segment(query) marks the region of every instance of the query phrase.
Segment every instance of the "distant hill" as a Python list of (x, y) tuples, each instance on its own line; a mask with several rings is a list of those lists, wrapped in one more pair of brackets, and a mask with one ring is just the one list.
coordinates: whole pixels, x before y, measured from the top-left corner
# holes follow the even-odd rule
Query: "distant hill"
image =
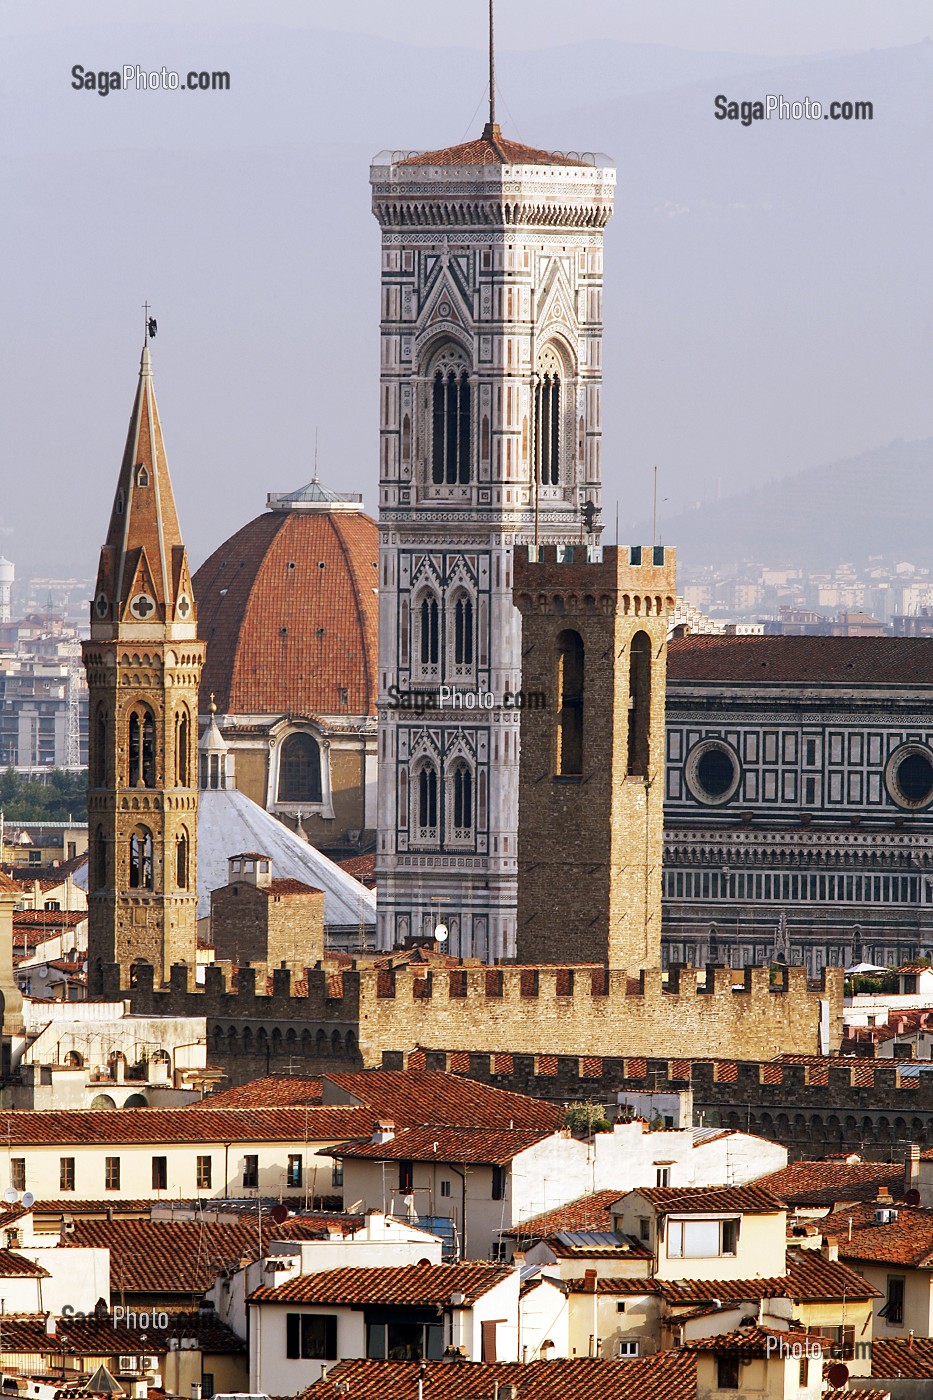
[[(681, 566), (694, 571), (705, 563), (715, 563), (726, 572), (745, 561), (823, 571), (847, 561), (862, 565), (870, 555), (892, 556), (933, 568), (933, 438), (910, 442), (898, 441), (847, 460), (808, 469), (659, 521), (659, 537), (677, 548)], [(648, 538), (651, 522), (642, 522), (628, 535)]]

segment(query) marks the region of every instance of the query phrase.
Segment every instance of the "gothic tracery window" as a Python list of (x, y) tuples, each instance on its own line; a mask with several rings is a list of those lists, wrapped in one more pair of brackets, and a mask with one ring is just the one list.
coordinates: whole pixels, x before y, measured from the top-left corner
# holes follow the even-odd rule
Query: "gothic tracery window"
[(438, 600), (433, 593), (425, 593), (422, 597), (417, 609), (418, 629), (418, 641), (415, 653), (423, 674), (434, 673), (439, 663), (440, 620)]
[(466, 669), (472, 667), (474, 659), (474, 607), (472, 599), (465, 592), (459, 592), (455, 599), (453, 609), (453, 660), (455, 667)]
[(546, 346), (539, 355), (535, 383), (535, 467), (536, 479), (541, 486), (556, 486), (560, 484), (561, 476), (562, 414), (564, 406), (562, 399), (563, 366), (557, 353), (552, 346)]
[(424, 762), (417, 773), (417, 785), (415, 790), (417, 835), (422, 839), (436, 839), (438, 823), (438, 779), (437, 770), (432, 762)]
[(469, 766), (463, 759), (455, 765), (452, 776), (453, 781), (452, 802), (452, 832), (454, 839), (464, 839), (471, 835), (473, 827), (473, 775)]
[(435, 485), (468, 484), (471, 475), (471, 390), (468, 365), (464, 353), (456, 347), (447, 347), (436, 364), (432, 378), (431, 399), (431, 460), (432, 480)]

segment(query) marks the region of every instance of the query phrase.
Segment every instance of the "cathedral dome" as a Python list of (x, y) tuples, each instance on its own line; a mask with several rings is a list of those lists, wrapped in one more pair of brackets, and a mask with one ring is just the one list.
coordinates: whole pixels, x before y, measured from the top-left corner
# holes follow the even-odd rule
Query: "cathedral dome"
[(268, 497), (268, 508), (215, 550), (194, 576), (193, 588), (198, 608), (200, 637), (208, 646), (201, 686), (201, 711), (208, 711), (212, 695), (219, 711), (227, 715), (362, 716), (375, 714), (377, 687), (378, 527), (361, 509), (361, 498), (327, 491), (316, 480), (298, 492)]

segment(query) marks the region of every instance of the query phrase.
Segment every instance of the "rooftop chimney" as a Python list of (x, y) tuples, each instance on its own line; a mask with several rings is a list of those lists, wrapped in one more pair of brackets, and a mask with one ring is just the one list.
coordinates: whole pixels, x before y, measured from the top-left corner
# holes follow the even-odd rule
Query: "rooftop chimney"
[(389, 1120), (376, 1120), (373, 1127), (372, 1140), (373, 1144), (380, 1144), (389, 1142), (393, 1140), (395, 1136), (395, 1123)]
[(838, 1261), (839, 1253), (838, 1237), (834, 1235), (826, 1235), (823, 1239), (821, 1250), (823, 1257), (832, 1262)]

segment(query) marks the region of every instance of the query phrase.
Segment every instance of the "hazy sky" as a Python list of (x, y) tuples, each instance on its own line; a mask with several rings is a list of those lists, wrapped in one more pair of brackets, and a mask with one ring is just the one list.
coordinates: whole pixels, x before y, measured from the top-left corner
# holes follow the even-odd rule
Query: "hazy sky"
[[(444, 145), (480, 128), (485, 81), (485, 0), (442, 6), (422, 0), (325, 5), (314, 0), (45, 0), (0, 0), (0, 168), (4, 197), (0, 370), (0, 548), (25, 572), (94, 574), (136, 381), (143, 299), (152, 301), (161, 325), (153, 356), (169, 460), (193, 564), (263, 507), (266, 492), (294, 489), (309, 478), (317, 429), (323, 479), (375, 500), (378, 364), (378, 230), (369, 210), (368, 161), (381, 147)], [(576, 0), (499, 0), (499, 114), (508, 131), (535, 144), (610, 150), (620, 171), (615, 215), (606, 234), (606, 520), (620, 499), (623, 522), (646, 515), (651, 465), (659, 462), (663, 496), (678, 506), (904, 438), (933, 436), (930, 384), (931, 301), (929, 140), (933, 122), (933, 7), (927, 0)], [(713, 119), (713, 97), (756, 98), (768, 93), (874, 101), (873, 123), (774, 123), (747, 128)], [(232, 74), (229, 93), (90, 93), (71, 88), (73, 66), (224, 69)]]

